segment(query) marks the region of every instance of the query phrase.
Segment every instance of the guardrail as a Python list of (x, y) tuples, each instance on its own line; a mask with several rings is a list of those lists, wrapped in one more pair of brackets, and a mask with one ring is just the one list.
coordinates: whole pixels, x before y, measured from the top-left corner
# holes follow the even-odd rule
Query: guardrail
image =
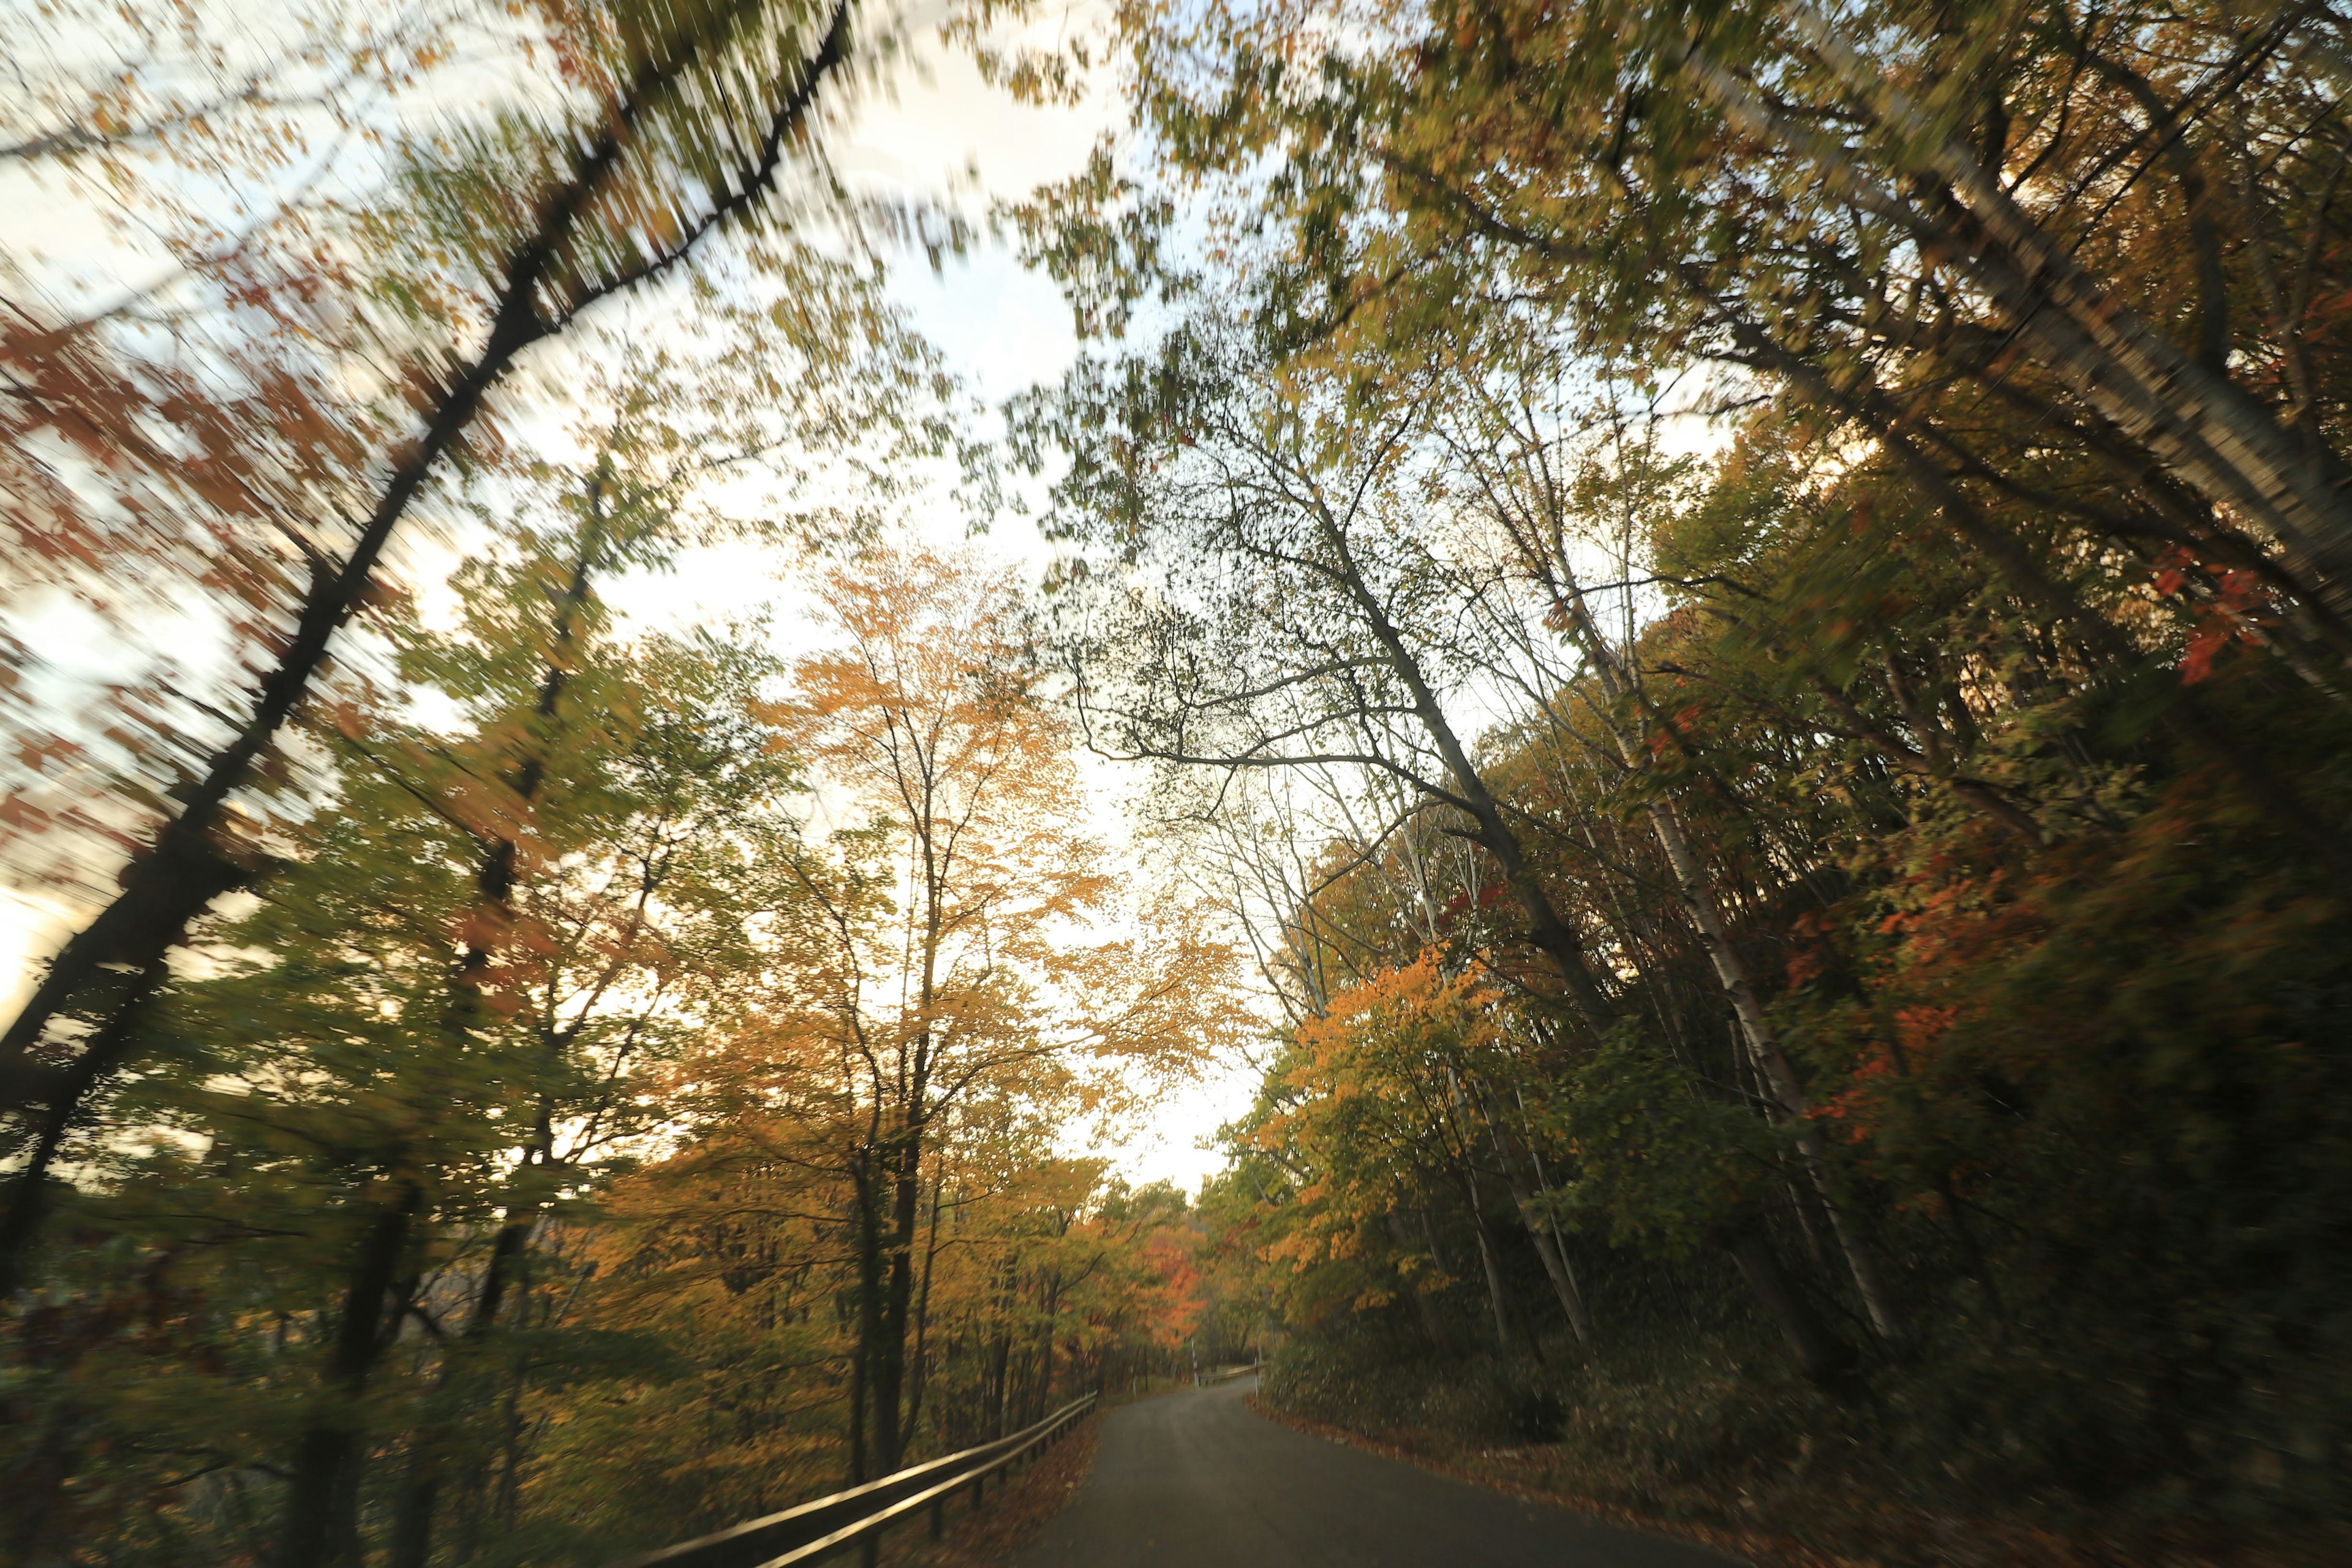
[(878, 1540), (885, 1531), (928, 1509), (934, 1540), (943, 1533), (946, 1501), (956, 1492), (969, 1488), (973, 1512), (981, 1508), (988, 1478), (1050, 1447), (1095, 1407), (1097, 1396), (1089, 1394), (1019, 1433), (913, 1467), (848, 1489), (708, 1535), (606, 1565), (610, 1568), (785, 1568), (823, 1562), (850, 1548)]
[(1256, 1364), (1243, 1364), (1211, 1370), (1200, 1374), (1199, 1382), (1202, 1386), (1223, 1383), (1257, 1373), (1260, 1369)]

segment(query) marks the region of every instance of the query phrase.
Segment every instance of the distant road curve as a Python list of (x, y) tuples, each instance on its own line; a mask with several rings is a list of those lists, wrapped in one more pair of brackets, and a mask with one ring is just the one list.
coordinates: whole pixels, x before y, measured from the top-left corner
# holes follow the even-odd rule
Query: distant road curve
[(1256, 1382), (1248, 1376), (1220, 1387), (1179, 1392), (1118, 1409), (1104, 1418), (1095, 1466), (1077, 1497), (1016, 1560), (1019, 1568), (1728, 1568), (1738, 1561), (1696, 1546), (1595, 1524), (1564, 1510), (1519, 1501), (1381, 1457), (1305, 1435), (1259, 1416), (1243, 1402)]

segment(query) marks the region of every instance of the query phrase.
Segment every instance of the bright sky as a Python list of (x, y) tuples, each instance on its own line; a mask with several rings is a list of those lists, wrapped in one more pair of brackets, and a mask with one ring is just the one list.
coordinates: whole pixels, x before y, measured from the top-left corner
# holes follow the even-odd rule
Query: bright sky
[[(852, 130), (835, 142), (839, 167), (853, 183), (879, 192), (940, 196), (958, 191), (974, 217), (991, 196), (1017, 196), (1076, 169), (1116, 109), (1101, 99), (1071, 110), (1027, 107), (985, 84), (969, 59), (924, 39), (893, 93), (867, 105)], [(1068, 314), (1051, 281), (1025, 272), (1007, 249), (983, 240), (976, 250), (935, 275), (918, 255), (899, 268), (894, 289), (958, 374), (992, 405), (1036, 383), (1056, 379), (1076, 352)], [(1113, 1155), (1130, 1181), (1173, 1180), (1190, 1189), (1221, 1163), (1201, 1144), (1249, 1103), (1255, 1076), (1238, 1063), (1172, 1095)], [(748, 607), (773, 594), (774, 566), (730, 549), (689, 559), (674, 576), (640, 584), (625, 609), (633, 620), (696, 622)], [(28, 982), (28, 966), (64, 934), (56, 906), (0, 888), (0, 1008), (12, 1007)], [(42, 203), (38, 191), (10, 191), (17, 221), (0, 224), (0, 235), (16, 249), (29, 241), (56, 255), (71, 248), (85, 215)], [(1051, 552), (1025, 519), (992, 519), (983, 547), (1035, 582)], [(1082, 758), (1095, 792), (1094, 828), (1116, 845), (1125, 837), (1124, 796), (1133, 782), (1115, 765)], [(919, 528), (941, 544), (961, 539), (966, 519), (942, 506)]]

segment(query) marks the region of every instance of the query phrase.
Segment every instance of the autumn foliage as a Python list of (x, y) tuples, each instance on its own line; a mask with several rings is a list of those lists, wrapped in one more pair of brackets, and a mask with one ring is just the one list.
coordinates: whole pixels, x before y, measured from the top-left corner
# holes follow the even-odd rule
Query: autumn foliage
[(1526, 1467), (1636, 1515), (1769, 1526), (1807, 1551), (1910, 1562), (1964, 1560), (1949, 1520), (2021, 1559), (2342, 1555), (2347, 1163), (2347, 38), (2339, 16), (2297, 7), (1276, 4), (1121, 10), (1136, 138), (1024, 210), (1031, 252), (1076, 298), (1094, 351), (1026, 415), (1064, 452), (1052, 521), (1070, 544), (1057, 632), (1098, 743), (1156, 766), (1162, 818), (1255, 943), (1287, 1024), (1212, 1207), (1292, 1331), (1267, 1389), (1298, 1413), (1444, 1444), (1536, 1443)]
[[(570, 1560), (659, 1542), (875, 1474), (1213, 1351), (1269, 1350), (1268, 1401), (1790, 1561), (2321, 1563), (2352, 1551), (2352, 28), (2324, 4), (1644, 0), (1128, 0), (1035, 49), (982, 38), (1016, 6), (957, 6), (950, 29), (1033, 96), (1114, 83), (1126, 122), (1075, 174), (998, 215), (1069, 298), (1082, 342), (1066, 374), (1003, 411), (1054, 560), (1037, 595), (980, 551), (907, 543), (907, 498), (1005, 500), (938, 362), (898, 318), (866, 240), (962, 241), (961, 224), (861, 201), (825, 153), (906, 19), (863, 5), (648, 0), (428, 9), (385, 33), (326, 3), (278, 65), (215, 47), (195, 0), (175, 26), (60, 3), (1, 116), (0, 163), (124, 203), (158, 283), (97, 299), (0, 270), (0, 857), (56, 940), (0, 1042), (0, 1268), (8, 1545), (32, 1563), (386, 1564)], [(1096, 1149), (1187, 1074), (1248, 1049), (1260, 1086), (1200, 1196), (1123, 1184)], [(646, 625), (618, 601), (711, 546), (790, 571), (782, 624)], [(1133, 852), (1108, 847), (1088, 746), (1144, 789)], [(368, 145), (365, 176), (307, 190), (295, 151), (331, 130)], [(517, 89), (480, 116), (431, 89), (478, 62)]]

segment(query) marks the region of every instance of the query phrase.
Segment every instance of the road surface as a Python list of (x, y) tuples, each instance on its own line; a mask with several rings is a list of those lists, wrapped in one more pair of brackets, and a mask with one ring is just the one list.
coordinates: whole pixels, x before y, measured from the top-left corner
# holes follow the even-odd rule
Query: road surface
[(1186, 1390), (1121, 1407), (1104, 1418), (1093, 1469), (1074, 1502), (1016, 1559), (1019, 1568), (1733, 1568), (1737, 1561), (1694, 1546), (1599, 1525), (1560, 1509), (1516, 1500), (1388, 1458), (1305, 1435), (1259, 1416), (1244, 1403), (1254, 1377), (1204, 1390)]

